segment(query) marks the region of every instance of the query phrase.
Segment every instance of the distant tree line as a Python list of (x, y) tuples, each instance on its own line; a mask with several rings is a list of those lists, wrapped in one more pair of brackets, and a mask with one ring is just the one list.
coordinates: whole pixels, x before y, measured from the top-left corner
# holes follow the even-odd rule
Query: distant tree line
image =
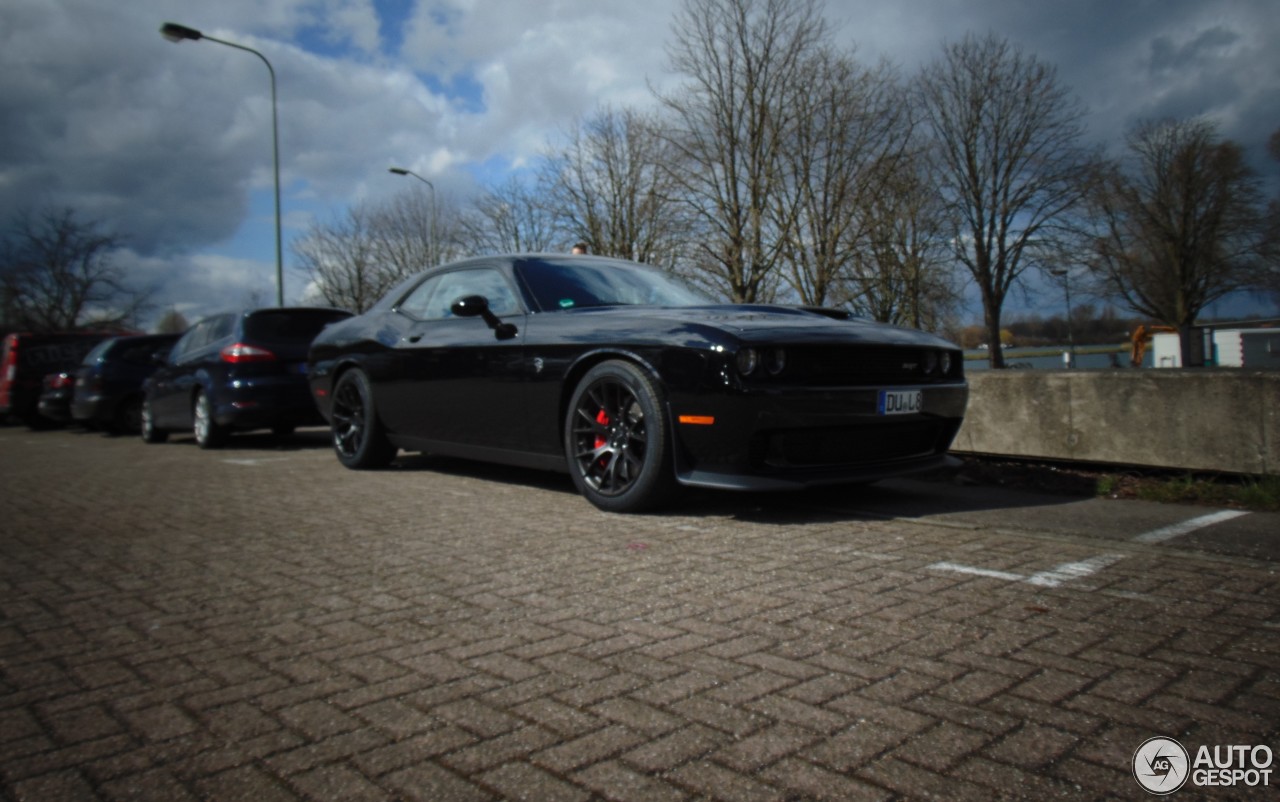
[[(1137, 327), (1150, 319), (1137, 316), (1122, 316), (1114, 306), (1099, 307), (1091, 303), (1073, 304), (1069, 321), (1065, 314), (1048, 316), (1036, 313), (1013, 315), (1001, 331), (999, 341), (1003, 346), (1026, 347), (1058, 345), (1070, 342), (1083, 346), (1098, 345), (1115, 345), (1125, 342)], [(945, 331), (946, 335), (963, 347), (970, 349), (990, 344), (989, 334), (983, 325), (969, 325)]]

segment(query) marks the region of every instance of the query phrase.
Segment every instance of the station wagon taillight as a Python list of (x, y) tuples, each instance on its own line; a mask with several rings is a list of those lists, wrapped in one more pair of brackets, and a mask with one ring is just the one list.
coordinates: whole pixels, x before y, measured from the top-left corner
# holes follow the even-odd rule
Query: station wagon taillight
[(4, 363), (0, 367), (0, 404), (8, 405), (10, 400), (10, 390), (12, 382), (16, 379), (18, 339), (16, 334), (11, 334), (6, 337), (3, 348), (4, 356)]
[(220, 353), (222, 361), (230, 363), (241, 363), (274, 361), (278, 358), (274, 353), (266, 349), (242, 343), (235, 343), (222, 349)]

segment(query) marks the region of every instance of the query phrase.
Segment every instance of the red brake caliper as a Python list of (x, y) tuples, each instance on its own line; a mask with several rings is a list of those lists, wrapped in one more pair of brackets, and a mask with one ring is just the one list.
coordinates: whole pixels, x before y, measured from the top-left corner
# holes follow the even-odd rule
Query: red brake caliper
[[(610, 421), (606, 411), (602, 408), (598, 413), (595, 419), (598, 424), (607, 427)], [(602, 436), (598, 435), (595, 439), (594, 448), (599, 449), (603, 447), (606, 443), (606, 438)]]

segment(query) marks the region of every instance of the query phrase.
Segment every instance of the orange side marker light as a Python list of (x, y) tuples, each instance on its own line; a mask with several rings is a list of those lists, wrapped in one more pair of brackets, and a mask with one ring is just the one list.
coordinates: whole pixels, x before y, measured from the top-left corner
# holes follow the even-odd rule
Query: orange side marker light
[(679, 423), (691, 425), (712, 425), (716, 422), (714, 416), (684, 415), (680, 415), (678, 418)]

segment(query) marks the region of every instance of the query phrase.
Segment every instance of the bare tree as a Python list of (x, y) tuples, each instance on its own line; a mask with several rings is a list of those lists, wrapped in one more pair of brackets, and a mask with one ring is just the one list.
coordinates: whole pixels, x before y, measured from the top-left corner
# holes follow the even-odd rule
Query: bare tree
[(655, 116), (632, 109), (615, 110), (605, 107), (573, 129), (565, 146), (545, 160), (545, 178), (559, 226), (575, 241), (585, 242), (593, 253), (671, 267), (686, 247), (690, 229), (683, 206), (678, 203), (669, 165), (672, 158)]
[(676, 153), (674, 176), (706, 232), (694, 259), (708, 269), (707, 283), (735, 302), (769, 301), (777, 285), (779, 260), (791, 219), (777, 220), (781, 166), (795, 123), (794, 95), (803, 85), (807, 60), (829, 38), (818, 0), (686, 0), (674, 18), (668, 56), (673, 69), (689, 78), (684, 88), (659, 98), (671, 119), (666, 134)]
[(851, 249), (849, 266), (841, 278), (847, 302), (859, 313), (880, 321), (939, 332), (961, 302), (961, 293), (947, 231), (947, 221), (941, 199), (930, 180), (927, 156), (919, 149), (899, 158), (885, 159), (875, 171), (878, 189), (860, 205), (861, 223), (856, 247)]
[(457, 218), (454, 207), (440, 201), (433, 188), (428, 192), (416, 187), (411, 191), (398, 194), (377, 208), (374, 220), (374, 232), (379, 245), (379, 258), (394, 275), (407, 276), (430, 267), (451, 261), (461, 256)]
[[(1270, 199), (1267, 208), (1265, 226), (1264, 250), (1266, 269), (1261, 288), (1270, 293), (1274, 304), (1280, 307), (1280, 196)], [(1276, 129), (1268, 139), (1267, 150), (1272, 159), (1280, 162), (1280, 129)]]
[[(1081, 146), (1083, 106), (1058, 83), (1056, 70), (992, 34), (947, 46), (943, 56), (923, 70), (918, 84), (924, 112), (938, 146), (937, 183), (947, 205), (954, 256), (967, 268), (978, 288), (984, 309), (984, 321), (992, 346), (1000, 342), (1002, 307), (1012, 286), (1045, 253), (1051, 253), (1063, 246), (1058, 235), (1088, 189), (1080, 179), (1095, 157)], [(990, 348), (991, 367), (1005, 367), (1000, 348)]]
[[(1256, 173), (1247, 165), (1240, 145), (1220, 138), (1215, 124), (1204, 119), (1159, 121), (1139, 124), (1128, 136), (1129, 161), (1110, 169), (1091, 197), (1101, 229), (1094, 241), (1092, 270), (1130, 309), (1186, 331), (1202, 309), (1223, 296), (1256, 283), (1264, 245), (1264, 219), (1262, 197)], [(1183, 337), (1183, 364), (1190, 364), (1187, 337)]]
[(470, 254), (538, 252), (556, 250), (567, 250), (568, 235), (558, 228), (553, 210), (547, 200), (549, 188), (544, 185), (530, 186), (524, 177), (516, 175), (508, 179), (506, 183), (492, 188), (484, 193), (462, 214), (458, 224), (460, 233)]
[(904, 154), (911, 132), (911, 118), (892, 70), (884, 64), (872, 69), (861, 66), (849, 55), (821, 47), (805, 59), (800, 74), (800, 84), (792, 95), (794, 124), (783, 153), (778, 190), (774, 197), (774, 220), (784, 237), (783, 261), (788, 282), (804, 304), (830, 304), (844, 274), (862, 246), (866, 207), (874, 205)]
[(126, 282), (125, 271), (113, 261), (122, 247), (122, 237), (96, 221), (79, 219), (73, 209), (50, 209), (18, 215), (0, 247), (0, 289), (3, 293), (6, 321), (11, 325), (40, 332), (72, 330), (91, 327), (133, 327), (149, 302), (149, 294), (132, 288)]
[(360, 313), (369, 308), (406, 275), (384, 261), (381, 256), (383, 250), (376, 209), (372, 204), (362, 203), (348, 208), (345, 214), (328, 223), (316, 223), (292, 244), (292, 249), (304, 273), (309, 277), (312, 287), (325, 303)]
[(381, 202), (366, 201), (348, 208), (344, 214), (331, 222), (314, 224), (291, 247), (315, 293), (326, 303), (360, 312), (366, 310), (402, 280), (424, 269), (457, 258), (460, 252), (456, 214), (438, 202), (433, 189), (430, 193), (415, 188)]

